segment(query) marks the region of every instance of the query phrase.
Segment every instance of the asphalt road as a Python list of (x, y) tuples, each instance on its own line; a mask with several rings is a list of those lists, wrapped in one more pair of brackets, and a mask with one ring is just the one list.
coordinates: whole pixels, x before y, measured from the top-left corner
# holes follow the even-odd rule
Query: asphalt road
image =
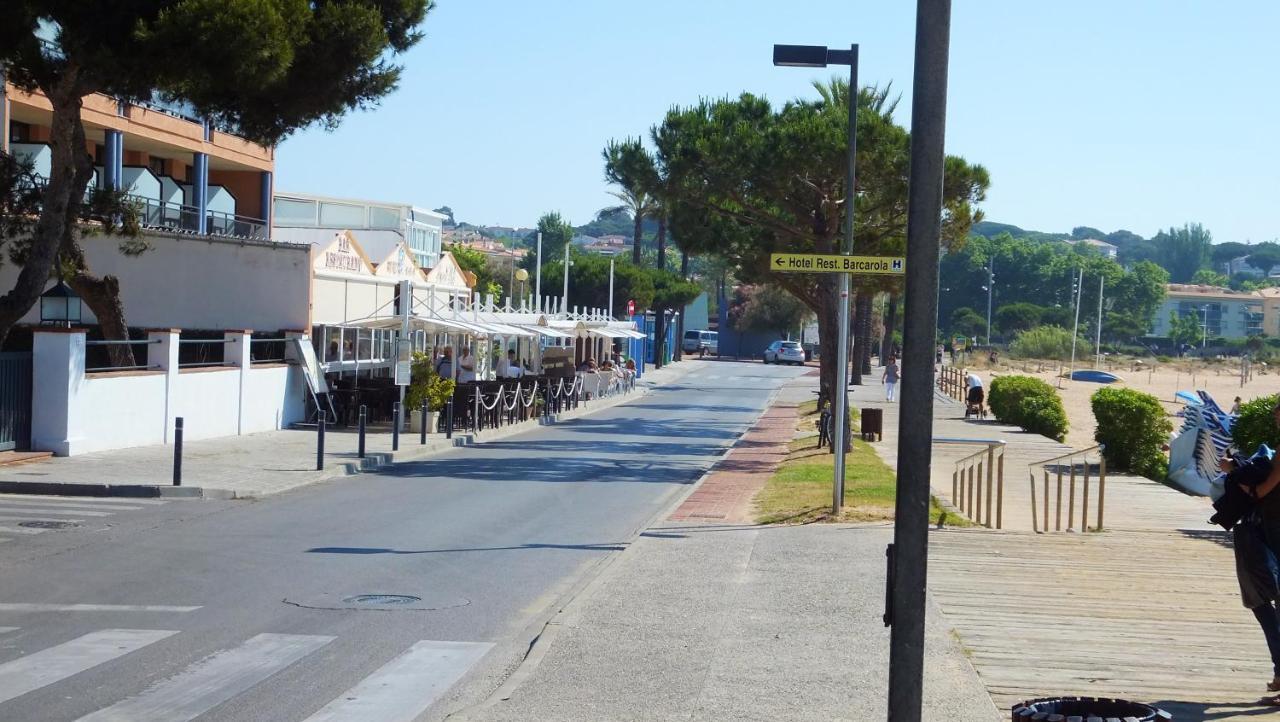
[[(0, 591), (0, 722), (91, 719), (136, 722), (199, 720), (431, 720), (489, 696), (518, 664), (546, 618), (591, 577), (591, 572), (677, 499), (761, 412), (773, 392), (802, 369), (706, 361), (680, 380), (633, 402), (582, 418), (396, 468), (390, 473), (347, 478), (254, 502), (0, 497)], [(72, 528), (29, 533), (20, 520), (70, 520)], [(356, 595), (409, 595), (419, 600), (404, 604), (351, 602)]]

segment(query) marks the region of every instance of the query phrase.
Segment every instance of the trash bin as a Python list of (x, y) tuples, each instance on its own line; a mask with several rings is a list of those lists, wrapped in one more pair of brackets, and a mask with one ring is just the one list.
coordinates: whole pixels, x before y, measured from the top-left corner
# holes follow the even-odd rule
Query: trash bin
[(1119, 699), (1083, 697), (1061, 697), (1033, 700), (1019, 703), (1012, 708), (1012, 722), (1027, 722), (1031, 720), (1066, 719), (1076, 719), (1133, 720), (1137, 722), (1163, 722), (1174, 719), (1170, 714), (1152, 706)]
[(862, 439), (866, 441), (876, 441), (882, 439), (883, 423), (883, 410), (876, 408), (867, 408), (860, 411), (860, 426)]

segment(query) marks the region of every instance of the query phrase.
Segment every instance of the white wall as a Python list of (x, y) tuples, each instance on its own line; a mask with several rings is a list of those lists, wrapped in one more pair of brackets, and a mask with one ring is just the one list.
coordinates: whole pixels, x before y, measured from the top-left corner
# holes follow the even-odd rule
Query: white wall
[[(195, 440), (281, 429), (304, 419), (305, 382), (299, 368), (285, 365), (224, 367), (181, 370), (174, 367), (178, 334), (151, 334), (166, 343), (150, 345), (148, 363), (163, 366), (159, 371), (84, 374), (85, 334), (73, 332), (36, 332), (34, 344), (32, 447), (61, 455), (72, 455), (171, 442), (174, 417), (184, 417), (184, 439)], [(247, 335), (240, 343), (247, 345)]]
[[(140, 256), (128, 257), (119, 252), (119, 238), (104, 236), (85, 236), (81, 242), (92, 271), (100, 275), (112, 274), (118, 276), (128, 325), (146, 328), (301, 330), (310, 328), (310, 248), (305, 246), (203, 237), (147, 233), (146, 238), (153, 248)], [(0, 264), (0, 293), (13, 287), (20, 270), (11, 263)], [(25, 323), (39, 323), (38, 304), (21, 319)], [(97, 323), (85, 306), (85, 324)]]

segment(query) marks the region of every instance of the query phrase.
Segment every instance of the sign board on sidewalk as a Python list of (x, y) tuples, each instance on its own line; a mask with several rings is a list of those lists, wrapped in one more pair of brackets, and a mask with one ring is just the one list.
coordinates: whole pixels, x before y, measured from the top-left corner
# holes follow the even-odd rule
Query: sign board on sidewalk
[(398, 346), (397, 361), (394, 374), (394, 383), (398, 386), (408, 386), (411, 382), (412, 352), (412, 342), (408, 339), (399, 339)]
[(310, 339), (304, 336), (290, 337), (289, 343), (286, 347), (289, 352), (289, 359), (298, 363), (302, 370), (309, 388), (313, 394), (323, 394), (328, 393), (327, 384), (312, 346)]
[(777, 272), (842, 273), (877, 275), (902, 275), (905, 271), (905, 257), (853, 256), (813, 254), (793, 254), (777, 253), (771, 255), (770, 270)]

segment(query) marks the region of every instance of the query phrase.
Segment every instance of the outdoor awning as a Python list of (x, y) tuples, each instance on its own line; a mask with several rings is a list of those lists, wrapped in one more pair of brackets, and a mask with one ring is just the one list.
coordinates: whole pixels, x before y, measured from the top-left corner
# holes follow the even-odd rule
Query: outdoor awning
[(495, 335), (506, 336), (516, 336), (531, 337), (537, 335), (534, 331), (518, 326), (495, 322), (485, 321), (481, 323), (486, 327), (493, 329)]
[(588, 333), (593, 336), (612, 339), (617, 338), (628, 338), (637, 339), (646, 338), (645, 335), (634, 330), (613, 328), (593, 328), (588, 330)]
[(523, 328), (547, 338), (574, 338), (573, 334), (565, 333), (559, 330), (542, 326), (520, 326)]

